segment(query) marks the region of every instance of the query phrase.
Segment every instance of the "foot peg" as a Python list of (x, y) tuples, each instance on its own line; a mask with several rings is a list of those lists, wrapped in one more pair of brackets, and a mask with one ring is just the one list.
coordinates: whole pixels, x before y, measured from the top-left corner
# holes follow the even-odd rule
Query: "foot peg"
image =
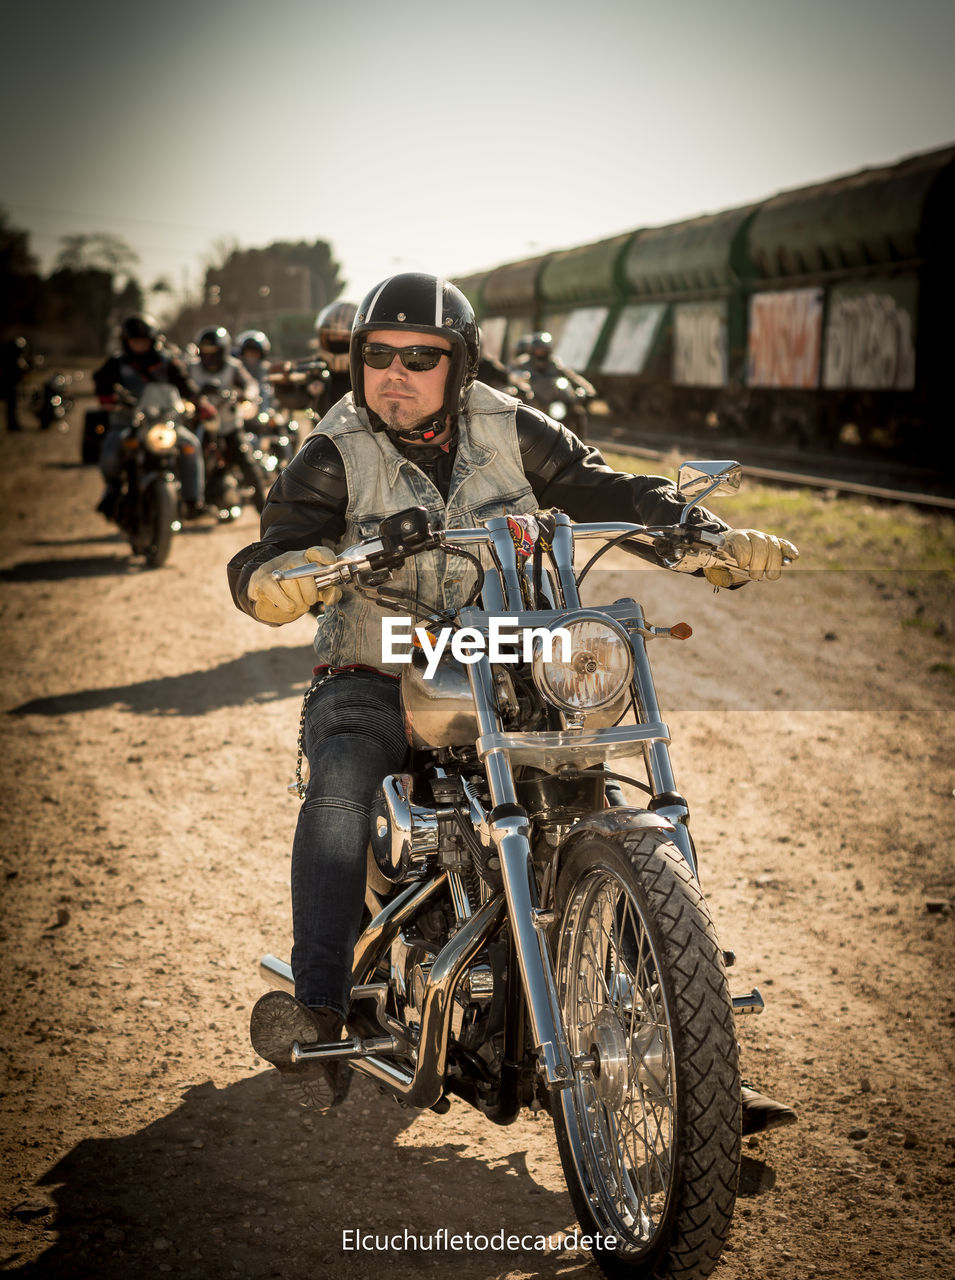
[[(398, 1052), (409, 1047), (413, 1042), (409, 1029), (388, 1013), (386, 1007), (388, 988), (387, 983), (372, 983), (354, 987), (351, 994), (353, 1006), (356, 1001), (374, 998), (375, 1002), (375, 1015), (379, 1025), (386, 1035), (377, 1037), (372, 1036), (365, 1038), (354, 1034), (344, 1040), (327, 1044), (301, 1045), (297, 1043), (293, 1046), (292, 1054), (293, 1062), (338, 1059), (351, 1059)], [(359, 1023), (368, 1023), (370, 1019), (360, 1018)]]
[(292, 1045), (291, 1057), (293, 1062), (324, 1061), (339, 1059), (347, 1060), (382, 1053), (393, 1052), (400, 1047), (398, 1040), (392, 1036), (365, 1040), (354, 1037), (326, 1044), (300, 1045), (297, 1041)]
[(765, 1002), (758, 988), (754, 988), (748, 995), (736, 996), (732, 997), (732, 1005), (735, 1014), (742, 1014), (761, 1013), (765, 1006)]

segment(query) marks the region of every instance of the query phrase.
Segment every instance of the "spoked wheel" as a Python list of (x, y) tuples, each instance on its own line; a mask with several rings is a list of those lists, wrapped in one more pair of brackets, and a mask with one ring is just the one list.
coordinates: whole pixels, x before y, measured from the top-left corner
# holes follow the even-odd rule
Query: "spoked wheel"
[(740, 1157), (740, 1090), (734, 1017), (720, 948), (699, 888), (676, 847), (656, 828), (582, 833), (568, 844), (558, 884), (557, 986), (571, 1050), (579, 1064), (573, 1085), (561, 1092), (554, 1123), (566, 1180), (583, 1232), (604, 1238), (593, 1251), (599, 1266), (612, 1277), (704, 1277), (716, 1267), (734, 1209)]

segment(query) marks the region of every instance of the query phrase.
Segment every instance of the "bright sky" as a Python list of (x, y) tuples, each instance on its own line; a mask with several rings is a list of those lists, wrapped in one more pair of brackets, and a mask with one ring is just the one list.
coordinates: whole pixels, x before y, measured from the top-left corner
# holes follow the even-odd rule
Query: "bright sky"
[(328, 240), (355, 299), (396, 269), (461, 275), (541, 252), (729, 207), (952, 142), (955, 137), (955, 4), (948, 0), (540, 0), (339, 0), (169, 0), (137, 6), (120, 0), (2, 0), (5, 53), (1, 93), (0, 200), (14, 224), (30, 230), (32, 247), (48, 269), (64, 234), (109, 231), (138, 251), (143, 284), (165, 275), (177, 289), (200, 281), (204, 264), (227, 237), (251, 248), (279, 240)]

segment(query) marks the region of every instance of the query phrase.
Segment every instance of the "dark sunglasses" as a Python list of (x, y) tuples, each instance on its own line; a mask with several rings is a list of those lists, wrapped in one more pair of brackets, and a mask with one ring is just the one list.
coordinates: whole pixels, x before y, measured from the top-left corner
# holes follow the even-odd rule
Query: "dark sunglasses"
[(407, 370), (414, 372), (422, 372), (434, 369), (443, 355), (450, 358), (451, 352), (442, 348), (416, 345), (398, 348), (385, 344), (367, 343), (362, 346), (362, 358), (365, 365), (378, 370), (389, 368), (397, 354), (402, 364)]

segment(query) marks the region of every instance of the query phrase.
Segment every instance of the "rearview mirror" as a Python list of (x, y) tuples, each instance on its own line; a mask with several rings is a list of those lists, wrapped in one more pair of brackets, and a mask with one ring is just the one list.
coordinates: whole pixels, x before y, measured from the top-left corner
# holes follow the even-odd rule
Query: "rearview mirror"
[(716, 492), (729, 493), (739, 489), (742, 477), (742, 467), (738, 462), (730, 460), (690, 461), (680, 465), (677, 485), (680, 495), (688, 504), (680, 518), (680, 524), (685, 523), (688, 511), (699, 503), (706, 497)]

